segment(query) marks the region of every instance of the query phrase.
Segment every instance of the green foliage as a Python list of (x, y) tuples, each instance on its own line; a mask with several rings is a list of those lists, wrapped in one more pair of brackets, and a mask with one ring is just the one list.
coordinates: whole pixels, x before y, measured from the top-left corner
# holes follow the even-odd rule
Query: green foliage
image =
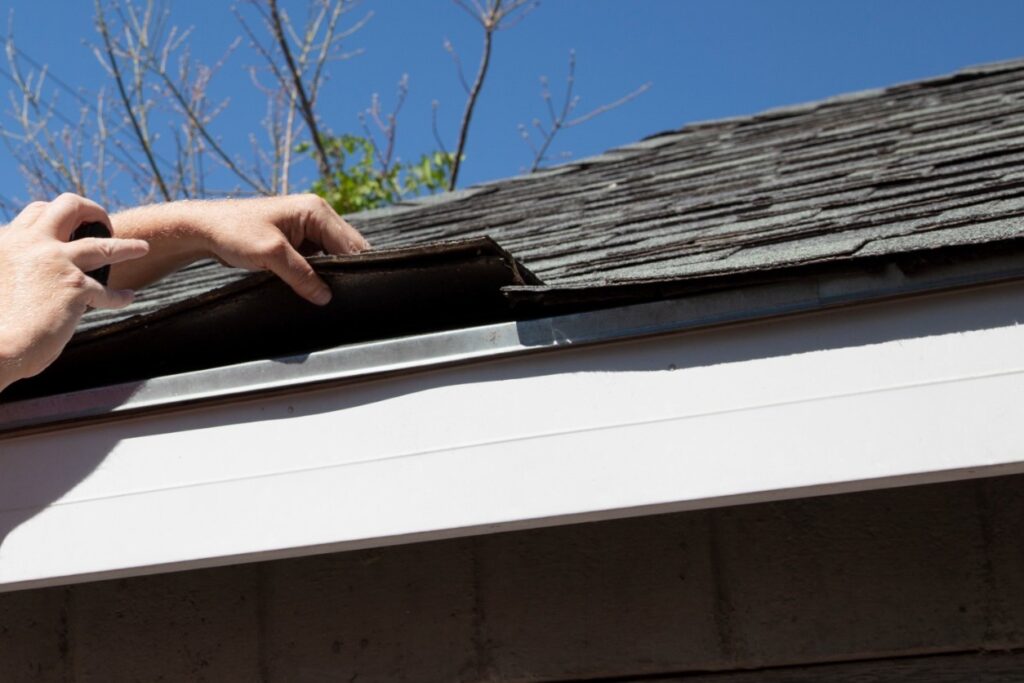
[[(320, 178), (312, 185), (312, 191), (325, 198), (336, 211), (343, 214), (395, 204), (405, 198), (443, 191), (447, 186), (454, 164), (454, 154), (439, 152), (424, 155), (415, 163), (394, 163), (382, 170), (376, 166), (373, 143), (367, 138), (346, 134), (335, 137), (325, 137), (322, 142), (333, 170), (331, 178)], [(297, 153), (313, 155), (317, 154), (309, 142), (298, 145)]]

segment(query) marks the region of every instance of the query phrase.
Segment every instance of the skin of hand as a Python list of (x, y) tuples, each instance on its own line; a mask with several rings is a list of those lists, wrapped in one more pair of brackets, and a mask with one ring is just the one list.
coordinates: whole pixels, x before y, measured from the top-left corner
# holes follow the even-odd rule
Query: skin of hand
[(226, 265), (251, 270), (269, 270), (279, 276), (300, 296), (315, 304), (322, 305), (330, 301), (331, 291), (302, 255), (323, 251), (330, 254), (357, 253), (369, 248), (368, 242), (321, 198), (312, 194), (263, 198), (183, 201), (136, 208), (112, 216), (114, 234), (119, 237), (144, 239), (152, 246), (149, 255), (130, 262), (119, 263), (111, 269), (110, 282), (111, 287), (135, 289), (146, 285), (173, 271), (201, 258), (216, 258)]
[[(331, 291), (301, 254), (322, 251), (333, 254), (355, 253), (370, 248), (367, 241), (315, 194), (219, 201), (181, 201), (132, 209), (109, 217), (95, 202), (67, 193), (50, 202), (35, 202), (24, 209), (11, 224), (0, 230), (0, 391), (18, 379), (34, 376), (55, 360), (70, 338), (81, 316), (89, 308), (120, 308), (131, 303), (134, 291), (196, 260), (213, 257), (232, 267), (273, 271), (304, 298), (320, 306), (330, 301)], [(112, 228), (112, 239), (87, 238), (68, 243), (70, 235), (82, 222), (101, 222)], [(111, 264), (109, 287), (104, 287), (84, 273)]]
[(89, 238), (68, 242), (71, 233), (83, 222), (100, 222), (110, 226), (110, 220), (104, 210), (88, 199), (65, 193), (51, 202), (36, 202), (28, 206), (7, 226), (0, 229), (0, 390), (17, 380), (37, 374), (55, 360), (73, 334), (76, 325), (87, 308), (120, 308), (132, 302), (133, 293), (128, 290), (102, 286), (84, 273), (103, 266), (143, 257), (150, 251), (147, 242), (136, 239), (101, 239)]

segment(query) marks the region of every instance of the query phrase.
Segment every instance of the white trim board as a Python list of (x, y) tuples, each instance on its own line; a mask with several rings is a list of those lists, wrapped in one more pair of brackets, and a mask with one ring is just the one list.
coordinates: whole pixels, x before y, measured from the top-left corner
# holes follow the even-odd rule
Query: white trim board
[[(475, 533), (1024, 471), (1024, 449), (1017, 425), (1024, 424), (1024, 331), (1014, 324), (1024, 312), (1024, 285), (1000, 286), (576, 349), (566, 348), (340, 386), (0, 440), (0, 589), (15, 589)], [(899, 338), (864, 344), (871, 330), (890, 330)], [(937, 318), (960, 329), (932, 335)], [(977, 311), (986, 311), (980, 330)]]

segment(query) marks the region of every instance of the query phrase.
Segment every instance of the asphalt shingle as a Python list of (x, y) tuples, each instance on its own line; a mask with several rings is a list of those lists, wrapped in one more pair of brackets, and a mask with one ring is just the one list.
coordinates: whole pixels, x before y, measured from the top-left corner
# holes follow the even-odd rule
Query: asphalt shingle
[[(565, 165), (395, 207), (347, 217), (378, 247), (396, 247), (487, 235), (497, 241), (548, 285), (574, 288), (661, 278), (712, 276), (962, 244), (973, 244), (1024, 236), (1024, 60), (972, 68), (950, 76), (765, 112), (757, 115), (696, 124)], [(84, 325), (92, 328), (123, 316), (148, 312), (241, 277), (245, 274), (205, 262), (185, 270), (144, 292), (126, 313), (92, 312)]]

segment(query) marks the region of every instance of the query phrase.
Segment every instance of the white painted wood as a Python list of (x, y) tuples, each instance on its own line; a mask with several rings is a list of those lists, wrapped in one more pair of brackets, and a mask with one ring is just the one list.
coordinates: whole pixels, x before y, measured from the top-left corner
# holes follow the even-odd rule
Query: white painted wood
[(1021, 317), (1021, 286), (1013, 285), (583, 349), (572, 348), (328, 389), (0, 440), (0, 586), (9, 589), (463, 534), (637, 514), (1024, 471), (1024, 449), (1018, 427), (1024, 417), (1024, 330), (1013, 323)]

